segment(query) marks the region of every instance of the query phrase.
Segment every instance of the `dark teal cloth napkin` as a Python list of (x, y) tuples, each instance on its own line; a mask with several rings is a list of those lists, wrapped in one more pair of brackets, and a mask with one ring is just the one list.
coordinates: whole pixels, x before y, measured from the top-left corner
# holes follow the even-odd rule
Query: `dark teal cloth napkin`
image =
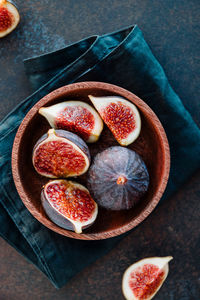
[(200, 131), (176, 94), (171, 87), (162, 68), (152, 53), (144, 39), (141, 31), (136, 25), (110, 34), (100, 36), (93, 36), (80, 41), (61, 50), (31, 59), (25, 60), (25, 67), (35, 92), (16, 107), (0, 124), (0, 232), (1, 236), (19, 251), (23, 255), (45, 273), (56, 287), (61, 287), (75, 274), (112, 248), (123, 236), (102, 241), (82, 241), (70, 239), (59, 235), (47, 229), (36, 220), (32, 216), (25, 207), (19, 197), (13, 182), (11, 171), (11, 152), (14, 138), (18, 127), (24, 117), (31, 107), (45, 95), (55, 89), (67, 84), (79, 81), (100, 81), (112, 83), (128, 89), (143, 99), (156, 112), (164, 127), (168, 136), (171, 152), (171, 171), (168, 185), (164, 196), (165, 198), (171, 194), (190, 176), (192, 172), (200, 166)]

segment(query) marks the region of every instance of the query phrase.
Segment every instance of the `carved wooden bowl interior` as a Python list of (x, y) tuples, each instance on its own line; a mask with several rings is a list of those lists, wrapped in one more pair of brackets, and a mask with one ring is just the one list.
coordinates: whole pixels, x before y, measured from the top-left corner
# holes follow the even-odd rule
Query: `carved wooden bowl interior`
[[(16, 135), (13, 146), (12, 159), (12, 171), (16, 187), (23, 202), (32, 215), (40, 222), (51, 230), (68, 237), (78, 239), (93, 240), (104, 239), (119, 235), (133, 228), (143, 221), (152, 211), (158, 203), (165, 189), (169, 175), (170, 161), (169, 147), (165, 132), (159, 120), (150, 107), (139, 98), (130, 92), (120, 87), (105, 83), (95, 82), (84, 82), (68, 85), (60, 88), (50, 93), (35, 104), (25, 117), (20, 126)], [(141, 115), (142, 127), (140, 135), (138, 139), (127, 147), (138, 152), (146, 163), (150, 177), (150, 182), (148, 191), (138, 205), (131, 209), (126, 211), (108, 211), (100, 207), (98, 217), (93, 225), (79, 234), (60, 228), (49, 219), (42, 208), (40, 198), (41, 188), (49, 179), (38, 175), (34, 169), (32, 163), (32, 151), (35, 143), (50, 127), (45, 118), (38, 114), (38, 109), (43, 106), (49, 106), (65, 100), (79, 100), (84, 101), (92, 105), (88, 98), (89, 94), (96, 96), (117, 95), (124, 97), (135, 104), (138, 108)], [(99, 152), (110, 146), (119, 145), (115, 140), (105, 124), (103, 131), (98, 142), (92, 144), (88, 144), (92, 158)], [(75, 179), (76, 180), (86, 186), (87, 173)]]

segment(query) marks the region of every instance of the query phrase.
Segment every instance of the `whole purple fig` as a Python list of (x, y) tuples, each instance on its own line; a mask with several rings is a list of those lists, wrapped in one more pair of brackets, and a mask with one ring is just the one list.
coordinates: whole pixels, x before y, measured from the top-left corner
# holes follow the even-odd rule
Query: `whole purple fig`
[(88, 187), (93, 197), (100, 206), (113, 210), (118, 210), (129, 209), (135, 205), (147, 191), (149, 183), (149, 175), (145, 164), (140, 156), (136, 152), (126, 148), (118, 146), (114, 146), (109, 148), (108, 148), (96, 156), (92, 165), (89, 171), (88, 180)]

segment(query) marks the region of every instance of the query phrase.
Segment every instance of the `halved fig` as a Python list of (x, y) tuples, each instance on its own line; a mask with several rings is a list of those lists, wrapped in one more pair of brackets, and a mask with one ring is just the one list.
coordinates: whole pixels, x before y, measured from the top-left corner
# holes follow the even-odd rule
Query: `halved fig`
[(139, 112), (135, 105), (122, 97), (116, 96), (96, 97), (89, 95), (91, 101), (99, 113), (103, 120), (106, 124), (113, 134), (115, 138), (121, 146), (126, 146), (132, 143), (139, 136), (141, 128), (141, 121)]
[(135, 263), (128, 268), (125, 272), (123, 276), (122, 283), (122, 290), (124, 295), (127, 300), (141, 300), (145, 299), (148, 300), (152, 299), (161, 287), (166, 278), (168, 274), (169, 269), (168, 264), (173, 258), (170, 256), (166, 257), (155, 257), (143, 259)]
[(97, 205), (90, 195), (89, 191), (82, 185), (75, 182), (65, 180), (55, 180), (51, 181), (44, 186), (41, 195), (41, 199), (43, 207), (46, 213), (51, 220), (56, 224), (64, 229), (73, 230), (77, 233), (82, 233), (82, 229), (84, 229), (92, 225), (95, 220), (97, 216), (98, 211), (98, 207)]
[(39, 109), (39, 113), (45, 117), (49, 123), (53, 128), (68, 130), (77, 134), (87, 142), (92, 143), (97, 141), (100, 135), (103, 128), (103, 122), (98, 113), (88, 104), (84, 102), (78, 101), (66, 101), (61, 103), (56, 104), (49, 107), (43, 107)]
[(135, 206), (148, 189), (149, 181), (149, 175), (145, 164), (141, 157), (135, 151), (119, 146), (112, 146), (96, 155), (88, 173), (88, 187), (92, 195), (98, 204), (106, 209), (115, 210), (120, 210), (129, 209)]
[(16, 27), (18, 24), (20, 20), (20, 16), (18, 11), (16, 7), (12, 1), (2, 0), (0, 0), (0, 38), (1, 38), (7, 35), (13, 31)]
[(33, 152), (32, 159), (33, 165), (36, 171), (41, 175), (52, 178), (58, 178), (63, 177), (63, 178), (82, 175), (84, 173), (88, 170), (90, 163), (90, 155), (89, 150), (85, 142), (81, 138), (76, 135), (72, 133), (67, 131), (61, 130), (50, 129), (47, 134), (44, 134), (38, 141), (34, 147)]

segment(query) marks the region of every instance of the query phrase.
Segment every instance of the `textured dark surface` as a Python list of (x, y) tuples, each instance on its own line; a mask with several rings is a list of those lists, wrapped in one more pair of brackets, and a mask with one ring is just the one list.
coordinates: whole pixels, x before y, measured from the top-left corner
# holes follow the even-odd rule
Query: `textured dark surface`
[[(198, 91), (200, 78), (199, 65), (199, 27), (200, 1), (146, 1), (118, 1), (95, 0), (91, 1), (72, 0), (68, 1), (27, 1), (17, 1), (20, 10), (22, 21), (16, 31), (0, 41), (0, 115), (1, 119), (18, 103), (32, 91), (24, 73), (22, 59), (26, 57), (36, 55), (55, 50), (88, 35), (105, 33), (134, 23), (138, 24), (155, 55), (163, 66), (173, 87), (198, 124), (200, 124), (200, 118), (199, 95)], [(141, 225), (124, 239), (120, 243), (115, 249), (79, 274), (60, 290), (55, 290), (46, 278), (6, 243), (0, 239), (0, 300), (24, 299), (70, 299), (74, 300), (85, 299), (123, 299), (121, 292), (121, 279), (123, 272), (128, 265), (143, 257), (157, 255), (171, 255), (175, 258), (171, 263), (169, 277), (156, 298), (162, 300), (174, 299), (181, 300), (200, 299), (199, 230), (199, 218), (200, 172), (198, 172), (191, 179), (177, 194), (160, 205), (152, 215)]]

